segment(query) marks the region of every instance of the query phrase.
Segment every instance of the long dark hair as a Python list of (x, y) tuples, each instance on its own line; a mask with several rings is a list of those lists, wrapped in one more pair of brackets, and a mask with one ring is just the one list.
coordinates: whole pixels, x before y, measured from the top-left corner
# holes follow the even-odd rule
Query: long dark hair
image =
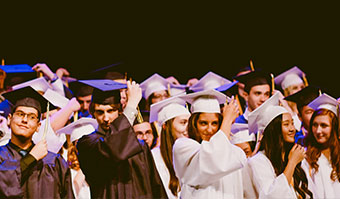
[[(295, 143), (288, 143), (284, 140), (282, 132), (282, 114), (271, 121), (264, 131), (259, 150), (264, 150), (265, 155), (267, 156), (271, 163), (274, 169), (277, 176), (282, 174), (287, 165), (288, 161), (288, 156), (290, 151), (294, 144)], [(306, 175), (304, 171), (301, 167), (301, 162), (295, 168), (293, 176), (294, 184), (294, 188), (302, 198), (306, 198), (306, 193), (313, 199), (313, 194), (308, 188), (308, 183)], [(283, 159), (282, 154), (285, 154)]]
[(179, 183), (179, 181), (175, 174), (175, 171), (173, 165), (173, 158), (172, 153), (173, 145), (175, 141), (175, 139), (173, 135), (171, 130), (173, 125), (173, 122), (174, 118), (165, 122), (165, 128), (162, 128), (162, 133), (161, 131), (162, 136), (159, 137), (161, 137), (160, 150), (162, 157), (169, 172), (170, 173), (169, 188), (173, 194), (173, 195), (177, 196), (178, 192), (180, 188)]
[[(197, 122), (201, 113), (202, 112), (198, 112), (196, 113), (192, 113), (189, 119), (188, 124), (188, 132), (189, 138), (193, 139), (200, 143), (202, 142), (202, 139), (199, 132), (198, 131), (197, 126)], [(223, 118), (223, 116), (221, 114), (216, 113), (218, 116), (219, 124), (219, 128), (222, 122)]]
[[(339, 131), (339, 122), (337, 117), (332, 111), (325, 109), (319, 109), (314, 112), (311, 118), (309, 132), (305, 138), (304, 141), (307, 148), (307, 153), (306, 151), (307, 158), (306, 158), (309, 164), (317, 173), (319, 166), (317, 163), (318, 160), (321, 155), (322, 150), (327, 146), (330, 150), (331, 162), (332, 166), (332, 170), (330, 178), (334, 181), (340, 181), (340, 154)], [(313, 122), (316, 117), (321, 115), (328, 115), (331, 121), (331, 134), (326, 146), (319, 144), (316, 140), (312, 131)]]

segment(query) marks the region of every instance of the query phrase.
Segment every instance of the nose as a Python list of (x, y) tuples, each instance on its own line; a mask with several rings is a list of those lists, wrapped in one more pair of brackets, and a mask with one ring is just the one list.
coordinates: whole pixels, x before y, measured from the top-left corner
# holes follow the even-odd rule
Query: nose
[(26, 113), (22, 119), (22, 123), (23, 122), (27, 123), (28, 117), (28, 115)]
[(207, 128), (207, 132), (210, 134), (212, 134), (214, 130), (214, 128), (210, 123)]
[(103, 117), (104, 122), (105, 121), (109, 121), (109, 114), (106, 112), (104, 112)]

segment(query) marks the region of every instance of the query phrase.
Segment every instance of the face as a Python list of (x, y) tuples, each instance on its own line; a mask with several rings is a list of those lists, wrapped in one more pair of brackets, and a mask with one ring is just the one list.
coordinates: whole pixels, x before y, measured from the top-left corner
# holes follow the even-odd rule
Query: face
[(310, 119), (311, 119), (313, 112), (314, 114), (314, 109), (312, 109), (312, 108), (308, 106), (303, 106), (301, 110), (301, 114), (299, 114), (299, 117), (302, 122), (302, 123), (304, 127), (304, 128), (308, 130), (309, 128)]
[(18, 137), (22, 137), (27, 139), (31, 139), (34, 133), (39, 130), (40, 124), (40, 122), (38, 118), (38, 112), (35, 108), (22, 106), (18, 106), (13, 114), (8, 116), (8, 120), (10, 128), (11, 128), (12, 134)]
[(81, 107), (80, 111), (81, 110), (83, 112), (84, 112), (89, 110), (89, 106), (91, 102), (91, 99), (92, 95), (88, 95), (88, 96), (77, 97), (77, 101), (78, 101)]
[(284, 140), (289, 143), (293, 143), (295, 142), (295, 138), (294, 138), (296, 131), (294, 126), (294, 122), (290, 113), (284, 113), (282, 116), (282, 122), (281, 127)]
[(235, 145), (241, 148), (245, 153), (247, 157), (250, 157), (252, 153), (252, 151), (249, 143), (247, 142), (243, 142), (245, 143), (241, 143), (235, 144)]
[(286, 95), (284, 96), (288, 96), (293, 94), (303, 89), (304, 87), (305, 89), (305, 87), (304, 83), (299, 83), (301, 84), (292, 85), (285, 89), (285, 93)]
[(118, 113), (119, 113), (118, 109), (114, 109), (112, 106), (108, 105), (95, 104), (94, 107), (94, 113), (93, 115), (96, 120), (97, 120), (98, 124), (104, 131), (108, 131), (110, 128), (111, 123), (118, 117)]
[(168, 91), (162, 90), (164, 91), (157, 91), (153, 93), (153, 98), (152, 96), (151, 103), (153, 104), (157, 102), (161, 101), (168, 98), (169, 96), (167, 92)]
[(314, 136), (316, 140), (319, 144), (324, 144), (329, 140), (331, 133), (331, 120), (328, 115), (320, 115), (316, 116), (312, 124), (312, 131)]
[(173, 136), (175, 139), (183, 137), (188, 137), (188, 131), (187, 131), (189, 116), (190, 118), (190, 114), (186, 115), (183, 115), (175, 117), (173, 121), (172, 130), (171, 128)]
[(150, 148), (152, 144), (154, 138), (151, 125), (149, 122), (142, 122), (144, 123), (134, 125), (133, 128), (136, 134), (137, 138), (137, 139), (145, 141), (149, 147)]
[(201, 113), (199, 116), (197, 123), (197, 129), (202, 139), (202, 140), (209, 141), (212, 136), (218, 131), (219, 127), (219, 125), (218, 114), (214, 113)]
[(245, 98), (247, 102), (249, 110), (252, 111), (254, 110), (267, 100), (270, 96), (270, 86), (267, 84), (263, 85), (257, 85), (252, 87), (248, 95), (245, 91), (246, 97), (247, 98)]

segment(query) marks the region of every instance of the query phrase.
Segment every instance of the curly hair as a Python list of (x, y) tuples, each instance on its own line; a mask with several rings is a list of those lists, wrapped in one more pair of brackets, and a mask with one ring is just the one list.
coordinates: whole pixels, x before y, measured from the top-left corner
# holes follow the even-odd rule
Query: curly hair
[[(314, 112), (311, 118), (310, 123), (310, 127), (309, 132), (305, 138), (304, 141), (307, 148), (307, 152), (306, 153), (307, 157), (307, 161), (312, 168), (318, 173), (319, 166), (317, 162), (321, 154), (323, 149), (330, 148), (330, 153), (332, 168), (332, 170), (330, 178), (334, 181), (340, 181), (340, 154), (339, 131), (339, 122), (337, 117), (332, 111), (325, 109), (319, 109)], [(331, 134), (329, 139), (327, 143), (323, 145), (319, 144), (315, 138), (312, 130), (313, 124), (315, 118), (321, 115), (326, 115), (329, 117), (331, 124)]]
[[(289, 143), (285, 141), (283, 136), (282, 129), (282, 114), (271, 121), (264, 131), (259, 150), (264, 150), (265, 155), (267, 156), (271, 163), (274, 169), (277, 176), (283, 173), (288, 163), (288, 156), (290, 151), (294, 144), (295, 143)], [(306, 175), (304, 171), (301, 166), (300, 162), (295, 168), (293, 176), (294, 184), (294, 189), (302, 198), (306, 198), (306, 193), (313, 199), (313, 194), (308, 188), (308, 183)], [(285, 154), (284, 158), (282, 158), (282, 154)]]

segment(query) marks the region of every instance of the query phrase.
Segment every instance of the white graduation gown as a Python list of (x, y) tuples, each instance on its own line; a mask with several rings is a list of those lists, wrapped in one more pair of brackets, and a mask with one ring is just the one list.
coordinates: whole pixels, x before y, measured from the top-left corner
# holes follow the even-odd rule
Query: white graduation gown
[(271, 163), (269, 159), (265, 155), (263, 151), (259, 151), (259, 152), (248, 160), (248, 164), (251, 174), (255, 189), (258, 194), (258, 198), (262, 199), (263, 198), (287, 198), (292, 199), (297, 198), (294, 188), (288, 182), (286, 177), (283, 173), (277, 176)]
[[(169, 188), (170, 173), (162, 157), (159, 147), (156, 147), (151, 150), (156, 167), (161, 179), (166, 192), (169, 199), (175, 199), (180, 198), (175, 196), (174, 196)], [(179, 197), (179, 192), (178, 195)]]
[(331, 180), (330, 176), (331, 176), (332, 167), (330, 163), (326, 157), (325, 157), (322, 153), (317, 162), (319, 166), (318, 172), (316, 173), (311, 168), (306, 160), (303, 160), (301, 165), (305, 172), (308, 180), (309, 187), (310, 189), (313, 193), (314, 198), (320, 198), (329, 199), (340, 198), (340, 184), (338, 180), (335, 181), (335, 182)]
[[(58, 153), (62, 146), (65, 142), (66, 141), (66, 137), (65, 134), (56, 134), (54, 130), (52, 128), (49, 121), (45, 139), (46, 139), (48, 151), (55, 153)], [(35, 144), (36, 144), (42, 139), (44, 132), (46, 119), (45, 119), (41, 121), (41, 125), (39, 131), (34, 133), (32, 139)]]
[(176, 174), (180, 181), (181, 185), (181, 198), (186, 199), (193, 198), (197, 199), (201, 198), (204, 199), (211, 198), (218, 199), (222, 198), (231, 199), (235, 198), (236, 199), (243, 198), (242, 172), (241, 168), (246, 164), (246, 155), (240, 148), (230, 143), (230, 142), (226, 135), (220, 130), (215, 135), (211, 137), (210, 141), (204, 141), (200, 144), (195, 140), (188, 138), (180, 138), (176, 140), (173, 149), (173, 161)]

